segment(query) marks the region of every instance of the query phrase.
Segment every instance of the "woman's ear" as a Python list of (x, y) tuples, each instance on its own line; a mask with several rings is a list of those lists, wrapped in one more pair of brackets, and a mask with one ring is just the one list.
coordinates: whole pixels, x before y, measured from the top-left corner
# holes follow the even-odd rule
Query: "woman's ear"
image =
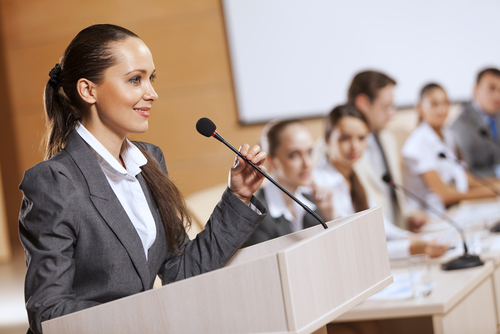
[(96, 101), (96, 85), (88, 79), (82, 78), (78, 80), (77, 85), (77, 89), (78, 93), (82, 99), (84, 101), (89, 104), (94, 104)]

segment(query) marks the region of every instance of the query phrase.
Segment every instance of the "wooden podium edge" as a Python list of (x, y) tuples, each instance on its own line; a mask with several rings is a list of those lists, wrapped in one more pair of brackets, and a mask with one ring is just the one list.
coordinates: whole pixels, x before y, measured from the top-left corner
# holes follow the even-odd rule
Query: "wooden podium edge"
[[(288, 279), (289, 273), (286, 264), (286, 257), (285, 250), (293, 249), (299, 247), (308, 242), (321, 236), (323, 233), (328, 231), (328, 229), (323, 229), (321, 226), (321, 230), (296, 243), (277, 252), (279, 272), (280, 270), (282, 292), (284, 301), (286, 319), (289, 333), (299, 333), (298, 330), (296, 320), (294, 316), (295, 312), (291, 298), (291, 290), (290, 283)], [(338, 220), (334, 220), (327, 222), (329, 229), (335, 229), (345, 224), (347, 224), (358, 218), (359, 216), (367, 214), (373, 210), (363, 212), (354, 214), (350, 216), (341, 218)]]
[(349, 312), (344, 310), (342, 311), (338, 310), (345, 306), (351, 308), (357, 305), (365, 300), (369, 297), (380, 291), (394, 282), (393, 276), (392, 275), (381, 281), (374, 286), (364, 291), (343, 304), (336, 309), (319, 318), (315, 321), (296, 332), (290, 332), (296, 334), (302, 334), (311, 333), (321, 328), (325, 323), (329, 323), (336, 319), (341, 315), (346, 312)]
[[(286, 258), (286, 253), (293, 249), (298, 248), (314, 239), (321, 238), (323, 230), (321, 230), (296, 243), (277, 252), (278, 264), (281, 280), (282, 293), (284, 301), (285, 313), (288, 329), (288, 333), (301, 334), (312, 333), (321, 328), (366, 299), (394, 282), (392, 275), (390, 275), (377, 283), (373, 286), (362, 292), (339, 306), (333, 310), (318, 318), (313, 322), (299, 329), (296, 321), (294, 305), (292, 299), (292, 293), (290, 283), (288, 279), (290, 274), (288, 270)], [(375, 207), (349, 216), (327, 222), (329, 229), (337, 229), (344, 225), (349, 224), (363, 216), (369, 215), (382, 209), (379, 207)], [(328, 228), (325, 232), (329, 232)]]

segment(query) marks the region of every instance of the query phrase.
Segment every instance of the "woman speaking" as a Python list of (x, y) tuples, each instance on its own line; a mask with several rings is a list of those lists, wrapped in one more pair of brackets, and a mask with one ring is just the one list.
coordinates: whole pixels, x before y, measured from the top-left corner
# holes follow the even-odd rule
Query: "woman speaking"
[[(25, 285), (25, 296), (31, 332), (42, 333), (41, 322), (152, 288), (156, 275), (165, 284), (222, 267), (253, 232), (267, 211), (253, 196), (263, 178), (239, 157), (230, 172), (229, 185), (203, 231), (191, 242), (184, 231), (190, 224), (191, 218), (182, 196), (168, 176), (163, 155), (160, 149), (152, 144), (130, 141), (125, 137), (130, 133), (142, 133), (147, 130), (151, 107), (158, 97), (152, 85), (155, 75), (155, 68), (150, 50), (137, 35), (121, 27), (105, 24), (91, 26), (83, 30), (72, 40), (58, 63), (51, 71), (45, 91), (45, 109), (48, 122), (46, 160), (26, 171), (20, 187), (24, 195), (19, 220), (20, 239), (25, 249), (27, 269)], [(243, 144), (241, 153), (258, 166), (262, 166), (266, 156), (259, 147)]]

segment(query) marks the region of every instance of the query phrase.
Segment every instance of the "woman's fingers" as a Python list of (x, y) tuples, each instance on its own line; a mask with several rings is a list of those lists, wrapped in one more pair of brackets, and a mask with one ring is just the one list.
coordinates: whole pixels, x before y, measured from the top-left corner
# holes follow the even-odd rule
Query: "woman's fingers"
[[(259, 188), (262, 182), (263, 176), (250, 165), (238, 156), (237, 156), (234, 164), (230, 171), (229, 186), (232, 191), (241, 199), (242, 199), (246, 204), (257, 189)], [(266, 152), (261, 152), (260, 146), (256, 145), (251, 147), (247, 144), (243, 144), (240, 148), (240, 153), (247, 159), (259, 167), (263, 172), (267, 171), (263, 164), (267, 156)]]
[(318, 187), (313, 183), (313, 187), (312, 185), (314, 199), (318, 202), (322, 202), (324, 201), (331, 200), (332, 196), (332, 190), (328, 188)]

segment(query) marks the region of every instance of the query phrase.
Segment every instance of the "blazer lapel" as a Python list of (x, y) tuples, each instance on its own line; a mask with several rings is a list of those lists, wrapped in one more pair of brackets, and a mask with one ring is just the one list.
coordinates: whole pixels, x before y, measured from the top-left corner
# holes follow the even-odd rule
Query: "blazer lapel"
[(77, 132), (73, 131), (69, 136), (65, 148), (81, 171), (87, 182), (89, 189), (91, 201), (104, 220), (114, 233), (126, 250), (140, 277), (143, 284), (144, 290), (149, 289), (150, 276), (147, 262), (141, 240), (128, 216), (113, 191), (92, 152), (83, 139), (79, 136)]

